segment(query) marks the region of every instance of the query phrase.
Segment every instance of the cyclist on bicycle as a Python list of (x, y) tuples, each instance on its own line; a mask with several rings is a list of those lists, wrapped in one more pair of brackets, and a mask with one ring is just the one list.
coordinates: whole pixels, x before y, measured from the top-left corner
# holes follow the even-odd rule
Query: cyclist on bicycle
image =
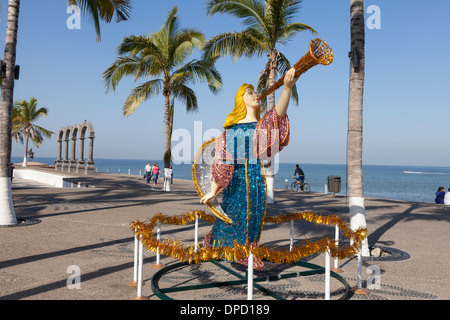
[(294, 176), (292, 178), (293, 180), (298, 173), (297, 182), (300, 186), (301, 190), (303, 190), (305, 175), (303, 171), (299, 166), (297, 163), (296, 168), (294, 174)]

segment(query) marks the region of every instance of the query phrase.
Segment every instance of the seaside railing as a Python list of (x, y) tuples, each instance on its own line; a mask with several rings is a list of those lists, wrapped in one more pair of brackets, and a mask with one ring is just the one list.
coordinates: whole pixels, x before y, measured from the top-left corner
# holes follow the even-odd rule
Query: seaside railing
[(143, 171), (142, 169), (136, 170), (138, 169), (134, 169), (128, 168), (129, 169), (119, 168), (121, 167), (117, 168), (110, 168), (102, 169), (96, 168), (95, 171), (97, 173), (116, 174), (123, 174), (139, 176), (143, 176)]

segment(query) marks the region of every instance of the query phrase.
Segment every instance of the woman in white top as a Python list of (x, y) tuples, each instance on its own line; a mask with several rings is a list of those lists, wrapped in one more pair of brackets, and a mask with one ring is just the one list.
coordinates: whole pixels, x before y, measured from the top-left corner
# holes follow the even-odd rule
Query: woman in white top
[(450, 188), (449, 188), (445, 195), (444, 200), (444, 204), (449, 205), (450, 205)]

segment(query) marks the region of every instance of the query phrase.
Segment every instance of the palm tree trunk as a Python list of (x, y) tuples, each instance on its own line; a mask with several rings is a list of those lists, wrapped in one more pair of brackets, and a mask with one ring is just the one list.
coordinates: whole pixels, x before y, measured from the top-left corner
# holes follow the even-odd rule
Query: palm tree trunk
[[(274, 177), (275, 173), (274, 171), (275, 165), (274, 160), (275, 162), (275, 156), (271, 156), (269, 160), (270, 162), (269, 166), (265, 168), (267, 188), (266, 203), (275, 203), (274, 194)], [(277, 57), (276, 50), (273, 50), (270, 55), (269, 62), (269, 78), (268, 85), (269, 89), (275, 82), (275, 80), (277, 65)], [(272, 110), (275, 106), (275, 92), (274, 92), (268, 96), (267, 110)]]
[[(270, 67), (269, 74), (269, 84), (268, 86), (269, 88), (275, 83), (276, 71), (278, 67), (277, 62), (277, 53), (274, 49), (270, 55), (269, 62), (269, 69)], [(270, 110), (275, 107), (275, 92), (268, 96), (268, 108), (266, 109)]]
[(27, 167), (27, 161), (28, 151), (28, 147), (29, 137), (27, 132), (25, 135), (25, 144), (24, 159), (22, 165), (22, 167)]
[(164, 95), (165, 99), (164, 112), (164, 129), (165, 133), (164, 156), (164, 168), (169, 168), (171, 159), (171, 123), (170, 102), (170, 93), (165, 93)]
[[(363, 102), (365, 67), (365, 38), (364, 7), (363, 0), (350, 0), (351, 28), (351, 41), (352, 63), (350, 77), (350, 85), (348, 131), (348, 176), (349, 198), (350, 222), (351, 227), (354, 231), (360, 227), (366, 227), (365, 208), (364, 204), (362, 162), (363, 124)], [(369, 256), (367, 237), (363, 242), (361, 250), (362, 256)]]
[(15, 225), (17, 221), (12, 198), (10, 160), (11, 162), (11, 121), (13, 104), (14, 82), (14, 74), (16, 58), (16, 51), (18, 27), (20, 0), (9, 0), (7, 28), (6, 32), (5, 43), (4, 61), (6, 65), (6, 73), (3, 78), (2, 83), (0, 106), (0, 225)]

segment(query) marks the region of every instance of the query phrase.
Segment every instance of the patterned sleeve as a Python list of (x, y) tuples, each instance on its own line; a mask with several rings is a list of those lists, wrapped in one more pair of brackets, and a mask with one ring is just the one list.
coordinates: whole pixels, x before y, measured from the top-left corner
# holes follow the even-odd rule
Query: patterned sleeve
[(221, 191), (227, 187), (233, 176), (234, 172), (234, 166), (231, 164), (226, 164), (225, 162), (230, 159), (230, 155), (226, 149), (226, 131), (224, 131), (221, 136), (216, 139), (215, 153), (215, 157), (212, 165), (211, 172), (213, 180), (216, 184), (220, 187), (217, 193)]
[(267, 159), (273, 156), (289, 144), (290, 134), (289, 120), (287, 115), (279, 117), (274, 107), (273, 109), (266, 113), (262, 119), (258, 122), (253, 139), (254, 152), (259, 159)]

